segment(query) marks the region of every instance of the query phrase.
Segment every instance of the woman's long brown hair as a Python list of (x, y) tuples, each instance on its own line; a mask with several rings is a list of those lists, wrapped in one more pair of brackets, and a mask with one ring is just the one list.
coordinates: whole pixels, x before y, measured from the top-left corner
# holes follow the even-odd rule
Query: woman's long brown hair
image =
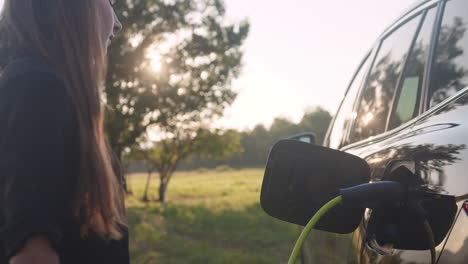
[(126, 226), (122, 197), (122, 189), (113, 169), (111, 156), (106, 145), (103, 124), (104, 118), (103, 107), (101, 103), (101, 86), (104, 80), (106, 69), (106, 54), (98, 27), (100, 18), (96, 6), (96, 0), (5, 0), (4, 7), (0, 20), (0, 36), (1, 40), (0, 53), (3, 60), (7, 59), (5, 54), (13, 54), (9, 51), (19, 47), (35, 55), (39, 56), (55, 68), (64, 78), (66, 82), (66, 88), (72, 99), (80, 125), (80, 170), (72, 212), (81, 225), (81, 234), (84, 238), (91, 231), (103, 238), (110, 239), (119, 239), (122, 235), (121, 227)]

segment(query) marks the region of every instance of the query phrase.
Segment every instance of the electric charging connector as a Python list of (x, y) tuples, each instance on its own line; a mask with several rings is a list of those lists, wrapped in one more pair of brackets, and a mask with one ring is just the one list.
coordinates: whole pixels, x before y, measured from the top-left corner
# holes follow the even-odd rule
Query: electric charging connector
[(343, 206), (347, 207), (368, 208), (374, 208), (383, 204), (398, 204), (404, 201), (406, 194), (406, 190), (400, 183), (392, 181), (382, 181), (378, 182), (358, 185), (348, 188), (340, 189), (340, 194), (342, 198), (342, 202)]
[[(372, 183), (358, 185), (348, 188), (340, 189), (340, 195), (331, 200), (322, 207), (312, 218), (304, 228), (300, 236), (295, 245), (289, 260), (287, 264), (295, 264), (296, 261), (305, 240), (320, 218), (337, 205), (341, 204), (346, 207), (353, 208), (376, 208), (382, 205), (399, 205), (404, 202), (408, 196), (408, 190), (400, 183), (392, 181), (381, 181)], [(434, 263), (435, 257), (435, 246), (432, 239), (431, 257), (432, 263)], [(427, 221), (424, 224), (428, 233), (428, 237), (432, 238), (432, 232)]]

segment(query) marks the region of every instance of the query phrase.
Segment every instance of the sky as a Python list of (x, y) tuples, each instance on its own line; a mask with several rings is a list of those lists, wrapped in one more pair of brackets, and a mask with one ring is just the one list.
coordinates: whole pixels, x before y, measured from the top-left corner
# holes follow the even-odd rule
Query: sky
[[(389, 25), (415, 1), (413, 0), (337, 0), (331, 1), (305, 0), (225, 0), (229, 21), (249, 20), (251, 27), (250, 33), (243, 48), (244, 52), (243, 69), (239, 78), (233, 82), (233, 87), (239, 94), (232, 106), (227, 109), (224, 117), (216, 123), (217, 126), (243, 130), (252, 128), (259, 123), (269, 126), (275, 117), (283, 117), (298, 122), (306, 110), (316, 106), (321, 106), (334, 114), (353, 74), (363, 57), (383, 30)], [(4, 0), (0, 0), (1, 6)]]
[(232, 85), (239, 94), (237, 99), (227, 111), (225, 116), (217, 125), (228, 128), (249, 129), (260, 123), (269, 126), (275, 117), (284, 117), (298, 123), (306, 110), (319, 105), (335, 114), (347, 86), (354, 72), (365, 54), (371, 47), (379, 35), (415, 1), (411, 0), (336, 0), (332, 1), (302, 0), (226, 0), (228, 19), (234, 21), (248, 18), (252, 28), (244, 47), (244, 67), (241, 75)]

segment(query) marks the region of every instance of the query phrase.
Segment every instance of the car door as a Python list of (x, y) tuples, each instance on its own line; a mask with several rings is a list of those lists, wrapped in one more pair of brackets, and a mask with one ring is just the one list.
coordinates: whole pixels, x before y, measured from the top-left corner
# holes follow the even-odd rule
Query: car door
[[(427, 104), (437, 108), (437, 104), (441, 105), (439, 110), (435, 111), (434, 117), (429, 118), (425, 125), (439, 125), (443, 122), (450, 121), (452, 129), (441, 135), (439, 141), (443, 139), (447, 141), (438, 143), (450, 146), (451, 156), (446, 157), (451, 159), (441, 163), (437, 171), (443, 176), (439, 185), (446, 192), (456, 197), (458, 212), (453, 226), (441, 252), (438, 263), (445, 264), (451, 263), (456, 264), (468, 263), (468, 187), (466, 171), (468, 170), (468, 158), (465, 149), (468, 144), (465, 127), (468, 113), (466, 108), (468, 97), (466, 90), (468, 85), (468, 34), (467, 30), (468, 24), (468, 1), (452, 0), (445, 3), (440, 29), (438, 45), (435, 51), (435, 60), (431, 83), (431, 93)], [(450, 96), (454, 97), (450, 102), (438, 103), (443, 100), (450, 100)], [(453, 54), (448, 61), (444, 59), (447, 54)], [(435, 135), (430, 138), (435, 142)], [(452, 70), (447, 72), (447, 68)], [(458, 74), (453, 75), (454, 71)]]
[[(400, 131), (392, 137), (372, 144), (366, 147), (349, 149), (353, 153), (364, 157), (373, 168), (372, 180), (376, 181), (385, 179), (385, 168), (394, 164), (412, 164), (416, 181), (426, 188), (434, 192), (455, 197), (457, 212), (457, 217), (452, 220), (454, 224), (446, 234), (445, 238), (436, 248), (437, 257), (440, 258), (439, 263), (466, 263), (468, 235), (467, 229), (468, 215), (463, 207), (468, 199), (468, 188), (466, 174), (468, 170), (468, 137), (468, 123), (466, 119), (468, 112), (468, 90), (463, 90), (457, 96), (422, 115), (418, 120), (407, 128)], [(357, 243), (359, 263), (430, 263), (430, 252), (426, 250), (387, 250), (383, 247), (369, 245), (369, 239), (366, 221), (373, 215), (368, 210), (364, 222), (354, 234), (354, 239)]]
[[(325, 138), (324, 145), (333, 148), (346, 150), (366, 158), (365, 146), (372, 145), (372, 141), (367, 143), (366, 138), (377, 136), (385, 132), (388, 123), (394, 126), (399, 122), (404, 123), (419, 114), (420, 110), (424, 73), (432, 31), (437, 11), (437, 2), (432, 1), (409, 13), (384, 34), (375, 47), (366, 57), (355, 76)], [(304, 245), (303, 256), (303, 263), (356, 263), (360, 258), (360, 248), (364, 248), (359, 241), (364, 240), (366, 237), (361, 237), (359, 232), (352, 236), (331, 234), (319, 231), (314, 231)], [(394, 98), (402, 98), (402, 106), (396, 106), (394, 111), (400, 114), (400, 120), (388, 120), (389, 113), (392, 112)], [(399, 81), (404, 72), (412, 73), (406, 81)], [(371, 165), (375, 175), (379, 171), (378, 167)], [(354, 142), (359, 142), (351, 146), (342, 148)], [(416, 47), (411, 55), (412, 47)]]
[[(443, 210), (437, 218), (446, 218), (443, 236), (436, 249), (436, 257), (440, 263), (466, 263), (468, 237), (467, 232), (467, 219), (463, 207), (467, 200), (468, 186), (465, 173), (468, 169), (467, 133), (468, 93), (464, 87), (468, 86), (468, 38), (465, 34), (468, 23), (468, 3), (463, 0), (440, 1), (437, 5), (429, 4), (413, 14), (393, 31), (383, 38), (380, 48), (357, 103), (356, 117), (349, 133), (348, 141), (352, 143), (342, 149), (364, 158), (371, 167), (373, 181), (392, 180), (391, 172), (398, 167), (405, 167), (411, 172), (409, 177), (414, 184), (445, 197), (452, 197), (454, 202), (445, 206), (453, 213), (448, 214)], [(370, 223), (377, 212), (367, 210), (362, 223), (352, 238), (357, 263), (431, 263), (430, 250), (398, 250), (390, 243), (383, 245), (375, 242), (373, 230)], [(404, 50), (406, 46), (405, 42), (414, 29), (414, 36), (407, 52), (398, 50)], [(412, 220), (402, 215), (388, 217), (400, 217), (404, 220), (402, 226)], [(404, 236), (399, 229), (395, 228), (394, 233)], [(435, 223), (433, 228), (439, 227)]]

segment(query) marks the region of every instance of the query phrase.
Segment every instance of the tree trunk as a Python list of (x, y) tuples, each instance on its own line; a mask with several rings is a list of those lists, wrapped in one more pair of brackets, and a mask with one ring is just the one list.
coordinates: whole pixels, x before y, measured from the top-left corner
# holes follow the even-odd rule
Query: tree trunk
[(161, 176), (160, 184), (159, 189), (159, 201), (164, 204), (165, 202), (165, 196), (167, 189), (168, 183), (168, 179), (167, 181), (166, 177)]
[(160, 173), (160, 177), (159, 196), (159, 200), (165, 207), (166, 195), (167, 188), (168, 186), (175, 169), (174, 168), (176, 167), (173, 166), (166, 171), (162, 173)]
[(132, 192), (129, 187), (127, 181), (126, 177), (128, 169), (128, 164), (125, 164), (125, 166), (122, 162), (123, 148), (118, 146), (116, 147), (114, 152), (115, 154), (118, 158), (121, 165), (122, 171), (121, 181), (122, 181), (125, 194), (130, 195), (132, 194)]
[(127, 180), (127, 176), (126, 178), (128, 168), (126, 165), (123, 169), (123, 178), (122, 176), (123, 185), (125, 193), (125, 194), (130, 195), (132, 195), (133, 194), (131, 190), (128, 185)]
[(127, 170), (126, 166), (122, 163), (122, 156), (123, 152), (122, 148), (116, 148), (116, 150), (113, 149), (109, 142), (106, 141), (106, 144), (109, 151), (111, 155), (111, 159), (112, 167), (122, 185), (125, 192), (125, 194), (131, 194), (131, 193), (128, 188), (126, 178)]
[(150, 183), (151, 175), (151, 171), (148, 171), (148, 173), (145, 189), (144, 194), (142, 198), (142, 200), (146, 202), (149, 201), (148, 196), (148, 191)]

